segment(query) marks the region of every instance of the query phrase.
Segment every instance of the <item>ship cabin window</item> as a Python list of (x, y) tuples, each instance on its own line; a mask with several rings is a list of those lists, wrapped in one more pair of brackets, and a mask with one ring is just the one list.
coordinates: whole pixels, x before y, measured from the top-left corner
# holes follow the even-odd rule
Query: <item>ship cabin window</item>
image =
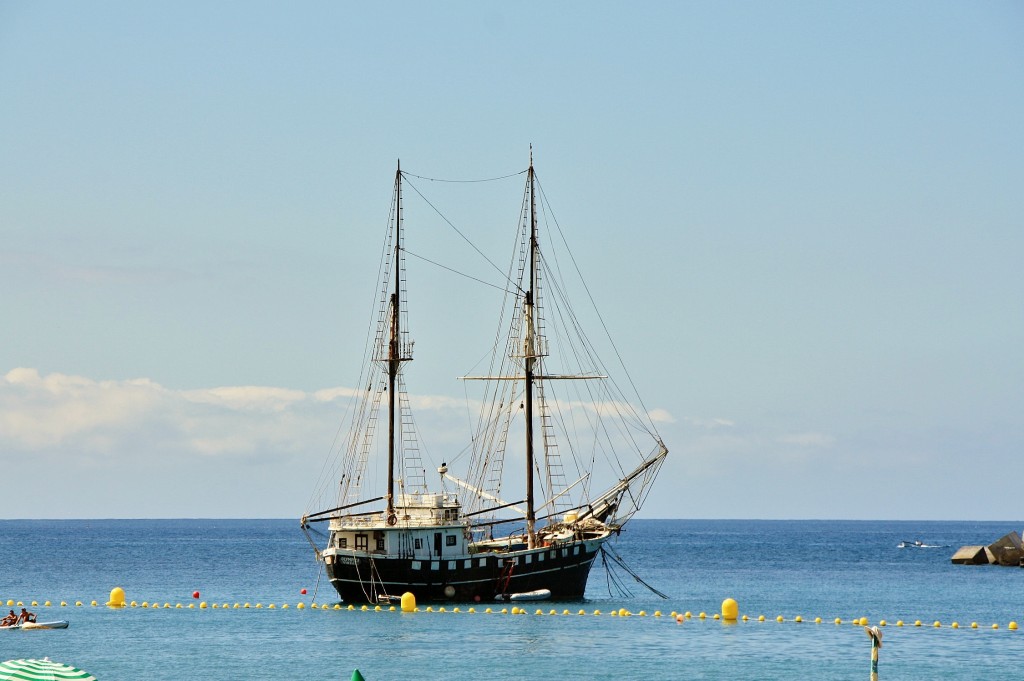
[(368, 534), (356, 534), (355, 539), (355, 546), (356, 550), (368, 550)]
[(347, 548), (348, 542), (348, 538), (346, 537), (341, 537), (337, 539), (338, 547), (343, 549)]
[(422, 539), (420, 538), (416, 538), (415, 541), (415, 549), (418, 550), (422, 549)]
[(446, 538), (446, 546), (455, 546), (457, 542), (457, 537), (454, 535), (447, 535)]
[(376, 551), (384, 551), (385, 547), (385, 541), (383, 536), (376, 538)]

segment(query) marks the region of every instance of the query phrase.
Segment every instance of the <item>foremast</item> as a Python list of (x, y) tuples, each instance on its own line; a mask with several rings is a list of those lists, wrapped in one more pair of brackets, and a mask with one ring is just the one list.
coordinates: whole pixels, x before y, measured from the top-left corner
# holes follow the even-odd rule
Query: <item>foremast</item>
[(388, 525), (393, 525), (398, 521), (395, 509), (395, 463), (398, 456), (398, 439), (396, 435), (396, 415), (399, 408), (399, 374), (403, 363), (412, 359), (401, 341), (401, 304), (402, 250), (404, 246), (403, 211), (401, 187), (402, 176), (399, 161), (396, 169), (394, 194), (395, 200), (395, 210), (392, 265), (394, 274), (394, 287), (390, 296), (389, 335), (386, 361), (388, 389), (388, 463), (386, 505), (386, 517)]

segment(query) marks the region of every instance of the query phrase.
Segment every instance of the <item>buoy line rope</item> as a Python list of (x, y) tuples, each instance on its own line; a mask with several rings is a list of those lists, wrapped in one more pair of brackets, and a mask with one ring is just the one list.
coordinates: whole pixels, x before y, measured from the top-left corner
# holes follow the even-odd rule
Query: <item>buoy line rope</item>
[[(249, 602), (229, 604), (190, 603), (186, 606), (179, 602), (173, 606), (169, 603), (130, 601), (117, 609), (231, 610), (247, 609), (287, 610), (292, 607), (287, 602), (278, 606), (272, 603), (265, 606), (258, 602), (253, 606)], [(820, 617), (805, 620), (802, 616), (767, 618), (763, 615), (755, 617), (744, 615), (725, 623), (732, 624), (768, 624), (772, 622), (798, 624), (803, 623), (866, 626), (870, 623), (866, 617), (844, 620), (838, 617), (832, 620), (825, 620)], [(900, 620), (893, 623), (881, 618), (877, 623), (878, 627), (941, 629), (986, 629), (997, 631), (1003, 628), (999, 623), (983, 625), (974, 620), (968, 625), (954, 621), (947, 625), (938, 620), (928, 623), (918, 619), (912, 622)], [(462, 611), (457, 605), (448, 610), (445, 606), (416, 607), (411, 612), (466, 614), (530, 614), (525, 609), (517, 607), (496, 609), (488, 607), (479, 612), (474, 606)], [(604, 615), (622, 618), (638, 617), (647, 619), (648, 613), (642, 610), (635, 613), (623, 608), (610, 610), (604, 613), (598, 608), (589, 613), (581, 608), (575, 613), (566, 608), (559, 612), (552, 608), (547, 612), (538, 608), (533, 615), (567, 616)], [(315, 599), (309, 604), (308, 609), (327, 611), (398, 612), (396, 606), (343, 605), (337, 602), (332, 605), (315, 603)], [(0, 598), (0, 605), (39, 608), (68, 607), (81, 607), (86, 604), (79, 600), (71, 604), (64, 600), (55, 605), (50, 602), (4, 600)], [(724, 618), (717, 613), (710, 615), (704, 612), (694, 615), (690, 612), (680, 613), (673, 610), (668, 618), (680, 624), (690, 621), (702, 623), (709, 621), (719, 621)], [(1017, 621), (1010, 621), (1005, 629), (1015, 633), (1018, 629)], [(114, 607), (92, 600), (88, 605), (92, 607)], [(649, 616), (660, 620), (664, 614), (660, 611), (655, 611)], [(304, 610), (308, 607), (303, 601), (293, 607), (297, 610)]]

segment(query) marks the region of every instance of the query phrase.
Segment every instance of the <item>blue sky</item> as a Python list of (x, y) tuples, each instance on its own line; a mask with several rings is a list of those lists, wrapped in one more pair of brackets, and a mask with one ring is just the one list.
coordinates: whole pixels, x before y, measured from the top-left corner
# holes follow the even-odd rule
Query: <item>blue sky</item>
[[(645, 517), (1013, 519), (1024, 467), (1024, 125), (1024, 8), (1013, 2), (541, 3), (40, 3), (0, 1), (0, 472), (4, 482), (4, 517), (290, 517), (305, 511), (341, 419), (341, 396), (356, 381), (396, 159), (411, 173), (448, 178), (492, 177), (524, 169), (532, 143), (538, 173), (647, 407), (667, 416), (658, 426), (672, 452), (644, 511)], [(424, 359), (409, 382), (428, 408), (417, 418), (439, 430), (455, 420), (442, 406), (462, 397), (461, 367), (432, 367)], [(419, 319), (417, 357), (440, 345), (473, 354), (448, 332), (447, 319), (465, 316), (460, 303)], [(482, 200), (466, 206), (468, 224), (504, 228), (516, 215), (488, 215)]]

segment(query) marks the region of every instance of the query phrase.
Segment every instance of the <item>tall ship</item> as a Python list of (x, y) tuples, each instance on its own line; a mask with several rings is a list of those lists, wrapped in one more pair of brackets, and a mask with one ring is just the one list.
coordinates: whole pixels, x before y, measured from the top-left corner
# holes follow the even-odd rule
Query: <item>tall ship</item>
[[(497, 329), (486, 370), (462, 377), (467, 394), (472, 387), (481, 397), (466, 400), (472, 415), (463, 452), (453, 452), (426, 469), (406, 380), (413, 357), (413, 342), (408, 325), (404, 185), (416, 177), (397, 169), (380, 271), (379, 304), (357, 393), (348, 412), (347, 432), (337, 449), (338, 467), (332, 507), (306, 513), (300, 521), (331, 584), (345, 603), (376, 603), (396, 600), (409, 591), (421, 602), (475, 602), (540, 598), (578, 600), (584, 597), (589, 573), (603, 547), (641, 507), (668, 452), (639, 397), (626, 398), (582, 330), (581, 317), (567, 298), (566, 276), (580, 273), (570, 253), (565, 263), (549, 258), (538, 222), (538, 213), (559, 232), (534, 169), (531, 152), (521, 199), (511, 263), (502, 274), (503, 303), (495, 313)], [(466, 311), (464, 322), (478, 325), (488, 314)], [(370, 474), (374, 464), (386, 474)], [(369, 481), (384, 479), (374, 488)]]

